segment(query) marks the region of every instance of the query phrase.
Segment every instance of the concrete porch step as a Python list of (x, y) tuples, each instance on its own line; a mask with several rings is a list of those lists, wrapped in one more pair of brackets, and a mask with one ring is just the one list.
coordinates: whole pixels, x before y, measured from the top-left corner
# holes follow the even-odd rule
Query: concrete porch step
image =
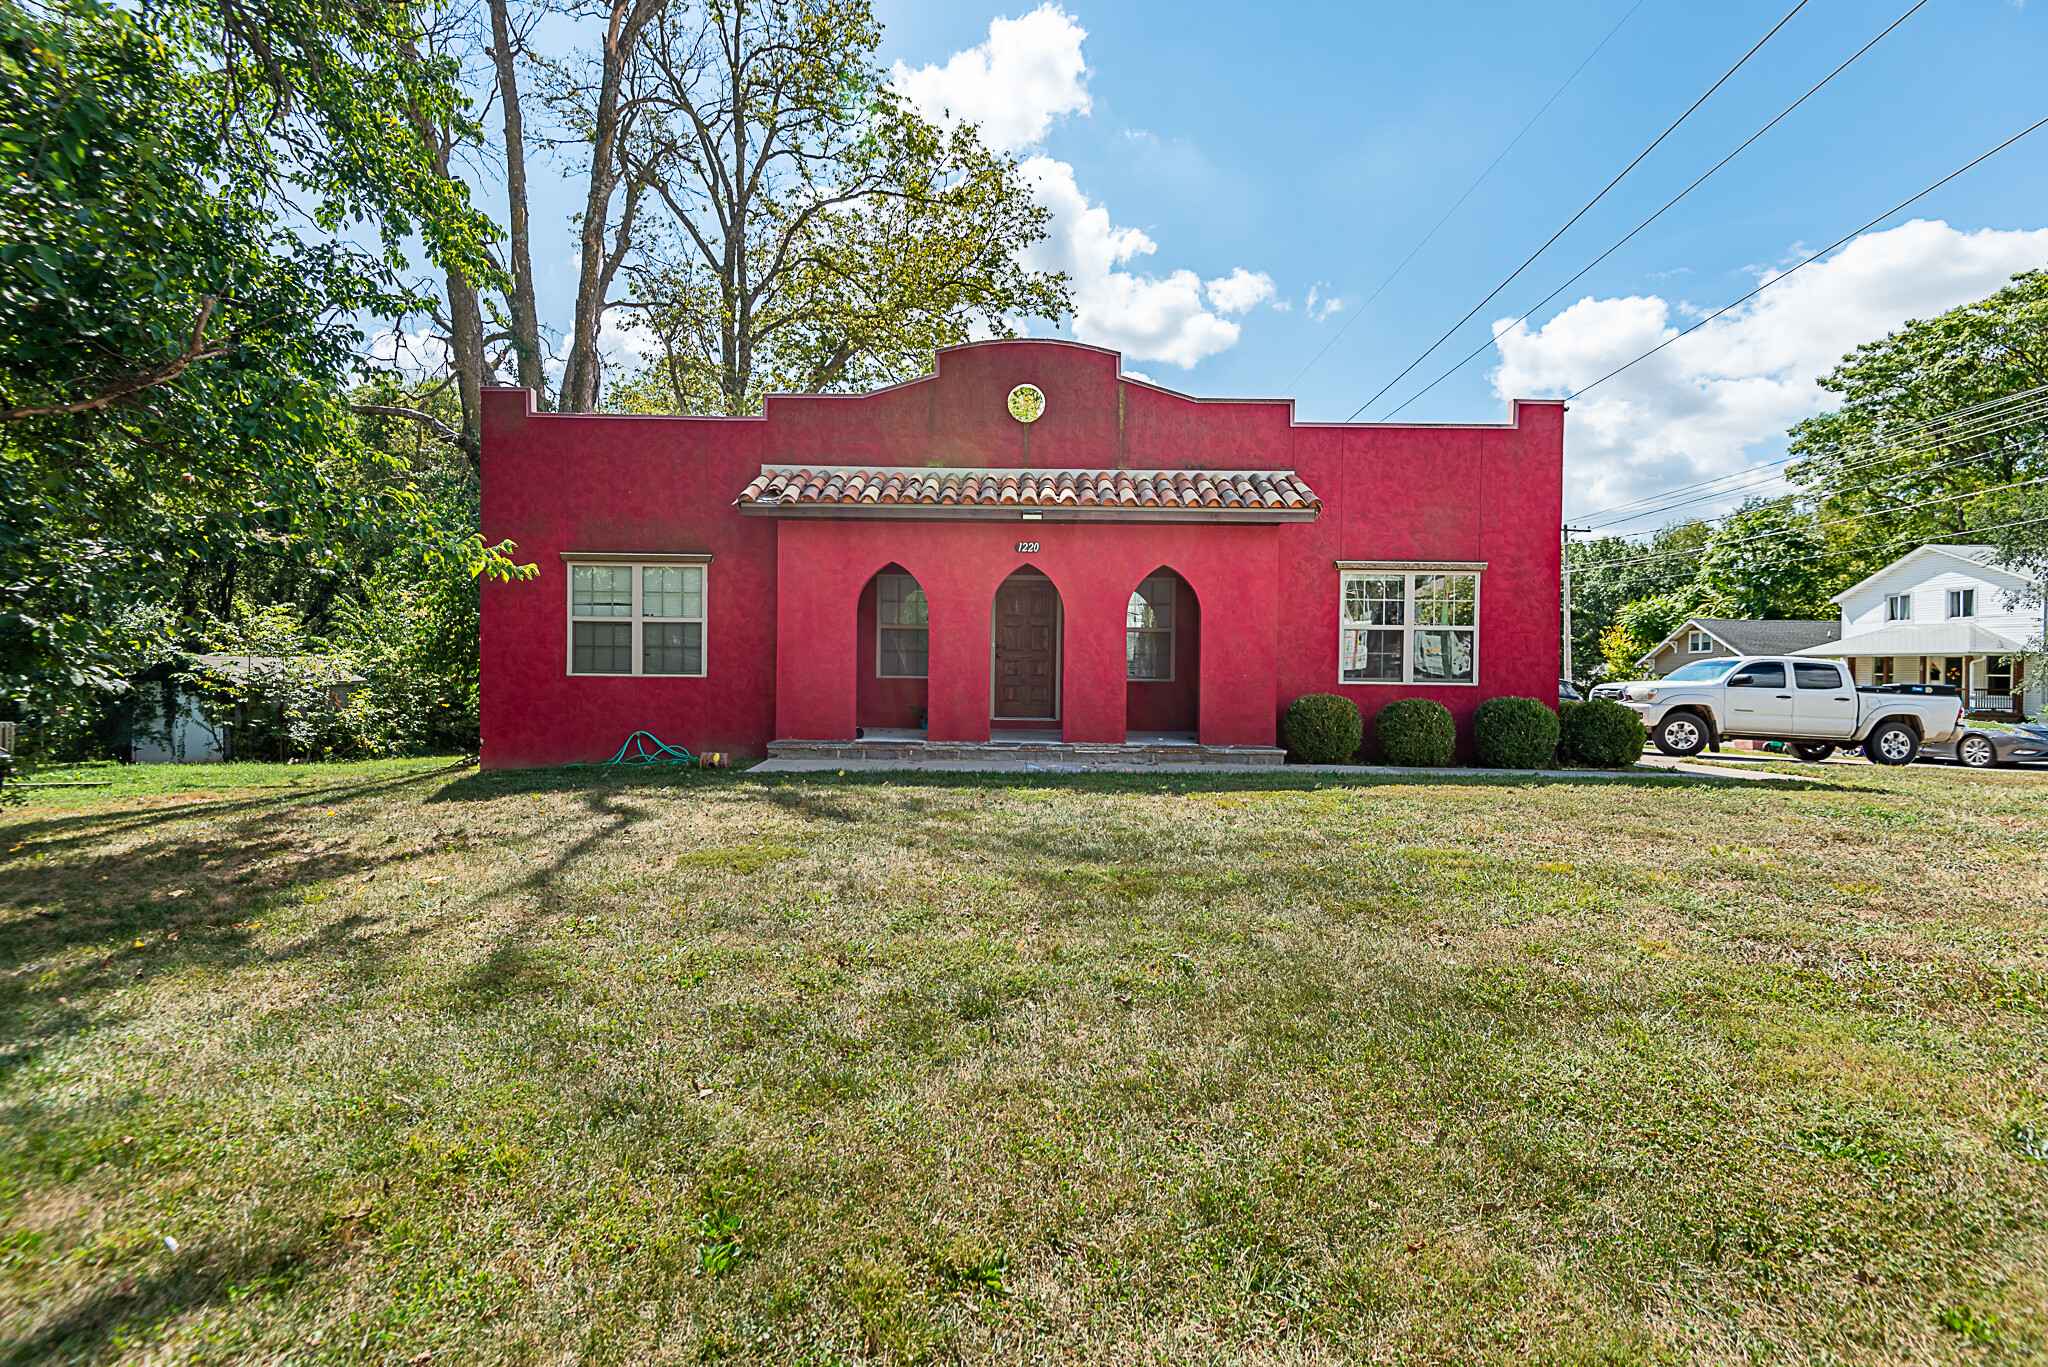
[(975, 762), (1131, 765), (1216, 764), (1277, 767), (1284, 763), (1285, 751), (1277, 747), (1243, 746), (1209, 746), (1181, 741), (1144, 741), (1122, 744), (1045, 741), (933, 742), (886, 737), (836, 741), (804, 740), (775, 740), (767, 746), (770, 759), (876, 761), (906, 764)]

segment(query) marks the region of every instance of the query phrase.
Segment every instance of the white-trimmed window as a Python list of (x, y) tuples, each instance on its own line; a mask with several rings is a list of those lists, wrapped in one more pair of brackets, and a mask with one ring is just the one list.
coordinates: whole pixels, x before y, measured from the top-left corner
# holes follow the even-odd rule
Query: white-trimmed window
[(1912, 600), (1910, 594), (1893, 594), (1886, 597), (1887, 621), (1910, 621), (1912, 617)]
[(1147, 576), (1130, 596), (1127, 607), (1127, 681), (1171, 681), (1174, 677), (1174, 610), (1177, 579), (1171, 573)]
[(1477, 659), (1478, 574), (1438, 571), (1406, 573), (1373, 570), (1343, 572), (1340, 611), (1340, 680), (1345, 683), (1475, 684)]
[(907, 574), (887, 573), (879, 576), (878, 599), (877, 678), (927, 678), (929, 670), (929, 610), (925, 595), (913, 576)]
[(696, 563), (643, 563), (623, 561), (569, 562), (569, 673), (701, 677), (706, 674), (707, 556)]
[(1975, 616), (1975, 589), (1952, 589), (1948, 593), (1948, 617), (1953, 618), (1966, 618)]
[(1687, 653), (1695, 655), (1711, 654), (1715, 647), (1712, 637), (1705, 631), (1693, 630), (1688, 633), (1687, 644)]

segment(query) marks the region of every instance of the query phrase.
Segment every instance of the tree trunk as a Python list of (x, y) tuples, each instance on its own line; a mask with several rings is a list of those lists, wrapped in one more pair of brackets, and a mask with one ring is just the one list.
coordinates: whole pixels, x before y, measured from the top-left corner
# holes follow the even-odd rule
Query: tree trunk
[[(451, 370), (455, 375), (462, 413), (460, 445), (472, 465), (480, 469), (480, 421), (484, 358), (484, 330), (478, 292), (464, 271), (451, 266), (444, 271), (444, 286), (447, 299)], [(429, 150), (435, 174), (444, 180), (450, 179), (451, 143), (448, 130), (416, 105), (408, 105), (405, 113)], [(411, 42), (403, 44), (404, 56), (415, 62), (422, 60)]]
[(512, 39), (508, 0), (490, 0), (495, 62), (503, 112), (511, 257), (511, 282), (508, 300), (519, 383), (534, 391), (540, 407), (547, 408), (546, 378), (540, 343), (531, 252), (523, 137), (523, 118)]
[[(602, 376), (597, 340), (605, 305), (604, 293), (609, 276), (605, 236), (610, 204), (619, 180), (618, 151), (621, 90), (627, 65), (644, 24), (664, 7), (666, 0), (612, 0), (610, 19), (604, 43), (599, 91), (593, 118), (588, 189), (581, 225), (578, 286), (569, 348), (557, 406), (564, 412), (591, 412), (596, 410)], [(630, 224), (622, 223), (622, 238), (629, 236)]]

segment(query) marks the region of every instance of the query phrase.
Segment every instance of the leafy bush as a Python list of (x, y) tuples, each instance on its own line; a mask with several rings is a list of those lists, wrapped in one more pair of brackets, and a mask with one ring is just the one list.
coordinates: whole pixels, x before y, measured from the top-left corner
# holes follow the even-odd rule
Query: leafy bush
[(1617, 768), (1631, 766), (1641, 757), (1648, 738), (1642, 719), (1629, 708), (1606, 699), (1594, 699), (1565, 708), (1560, 723), (1559, 753), (1568, 763), (1592, 767)]
[(1333, 694), (1309, 694), (1297, 698), (1287, 707), (1283, 720), (1283, 737), (1291, 758), (1301, 763), (1338, 764), (1349, 762), (1361, 745), (1364, 724), (1359, 710), (1352, 700)]
[(1452, 763), (1456, 741), (1455, 723), (1448, 709), (1440, 703), (1424, 699), (1408, 698), (1388, 703), (1377, 715), (1375, 729), (1380, 755), (1386, 763), (1399, 766), (1442, 767)]
[(1474, 718), (1474, 740), (1480, 763), (1491, 768), (1536, 769), (1548, 763), (1558, 744), (1561, 727), (1557, 713), (1534, 698), (1503, 696), (1483, 701)]

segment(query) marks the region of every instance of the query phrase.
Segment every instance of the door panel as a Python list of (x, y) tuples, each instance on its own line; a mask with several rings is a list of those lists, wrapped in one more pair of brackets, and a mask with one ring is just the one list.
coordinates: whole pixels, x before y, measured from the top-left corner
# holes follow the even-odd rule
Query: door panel
[(1050, 579), (1039, 575), (1019, 575), (1006, 580), (996, 594), (993, 610), (994, 682), (992, 717), (999, 719), (1052, 719), (1058, 716), (1059, 596)]
[[(1783, 661), (1757, 661), (1740, 668), (1730, 676), (1725, 693), (1729, 714), (1725, 729), (1729, 735), (1785, 738), (1793, 734), (1794, 717), (1790, 671)], [(1738, 683), (1746, 677), (1750, 682)]]
[(1845, 740), (1854, 734), (1858, 718), (1858, 701), (1854, 687), (1848, 684), (1840, 667), (1832, 663), (1795, 663), (1793, 669), (1795, 683), (1793, 708), (1794, 735), (1819, 739)]

